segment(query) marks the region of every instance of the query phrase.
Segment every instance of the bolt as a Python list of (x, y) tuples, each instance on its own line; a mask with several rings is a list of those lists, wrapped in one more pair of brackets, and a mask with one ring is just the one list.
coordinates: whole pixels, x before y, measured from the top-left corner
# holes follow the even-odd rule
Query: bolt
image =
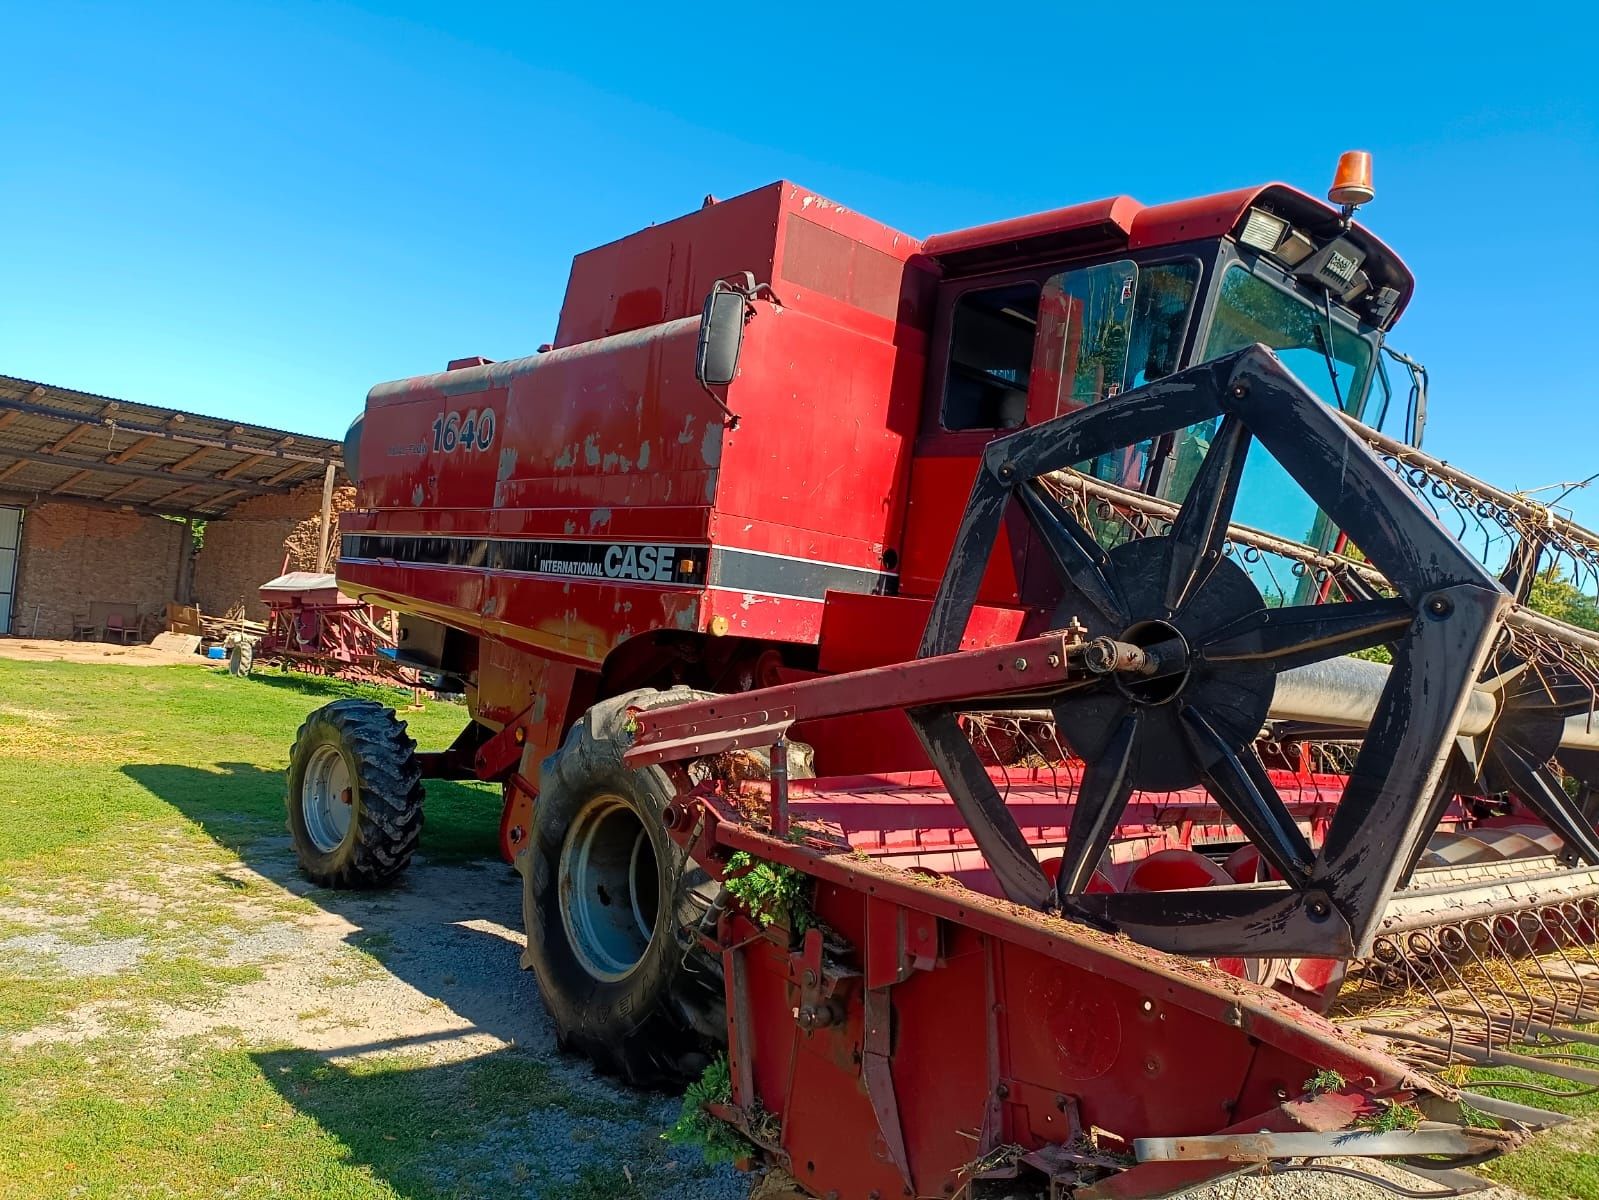
[(1231, 390), (1231, 393), (1234, 398), (1243, 398), (1248, 392), (1247, 384), (1241, 382), (1234, 385)]
[(1061, 661), (1060, 656), (1056, 654), (1051, 654), (1047, 656), (1047, 663), (1050, 668), (1059, 668)]
[(804, 973), (804, 981), (807, 986), (815, 986), (817, 979), (815, 971), (811, 969), (807, 969)]
[(1014, 465), (1008, 462), (1000, 465), (997, 472), (999, 478), (1007, 480), (1013, 477), (1015, 473)]
[(1449, 597), (1442, 595), (1434, 595), (1427, 600), (1425, 607), (1427, 612), (1435, 618), (1445, 618), (1452, 613), (1454, 606), (1453, 602)]
[(1307, 911), (1311, 917), (1318, 920), (1324, 919), (1331, 913), (1331, 905), (1325, 897), (1314, 897), (1307, 902)]
[(1015, 670), (1020, 671), (1026, 670), (1028, 666), (1027, 660), (1020, 657), (1014, 660), (1013, 666)]
[(1000, 1082), (995, 1089), (995, 1096), (1002, 1100), (1008, 1098), (1010, 1090), (1006, 1083)]

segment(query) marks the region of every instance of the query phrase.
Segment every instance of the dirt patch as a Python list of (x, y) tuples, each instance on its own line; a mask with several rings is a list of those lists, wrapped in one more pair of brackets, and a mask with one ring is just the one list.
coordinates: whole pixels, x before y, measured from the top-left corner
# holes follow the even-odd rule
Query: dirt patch
[[(528, 974), (518, 970), (520, 889), (515, 875), (496, 867), (417, 866), (395, 890), (331, 895), (312, 888), (296, 875), (287, 851), (259, 863), (268, 873), (240, 864), (226, 872), (227, 885), (241, 891), (227, 902), (239, 925), (213, 933), (205, 957), (217, 965), (258, 967), (260, 978), (227, 989), (219, 999), (202, 1004), (178, 1002), (145, 1006), (141, 1046), (161, 1058), (198, 1036), (221, 1035), (251, 1044), (296, 1046), (345, 1060), (405, 1050), (428, 1062), (444, 1062), (518, 1045), (553, 1045), (553, 1034)], [(141, 938), (88, 939), (58, 921), (56, 929), (0, 940), (0, 956), (74, 976), (112, 974), (135, 967), (146, 946)], [(59, 1024), (27, 1030), (27, 1044), (80, 1038), (101, 1027), (110, 1004), (78, 1006)], [(164, 900), (122, 884), (109, 887), (105, 899), (126, 915), (159, 916)], [(200, 889), (216, 875), (194, 866), (187, 887)], [(282, 902), (314, 891), (316, 903), (285, 906)], [(182, 891), (187, 881), (169, 876), (167, 882)]]
[(136, 967), (146, 948), (144, 939), (135, 937), (79, 942), (73, 941), (55, 932), (46, 931), (0, 940), (0, 957), (31, 959), (47, 963), (53, 969), (75, 977), (112, 975)]
[(1586, 1153), (1594, 1142), (1595, 1135), (1599, 1133), (1599, 1118), (1583, 1118), (1556, 1127), (1544, 1135), (1548, 1144), (1575, 1153)]
[(55, 661), (142, 666), (173, 664), (212, 665), (217, 664), (196, 654), (173, 652), (144, 644), (122, 645), (89, 641), (0, 637), (0, 658), (21, 661)]
[[(179, 1072), (206, 1047), (256, 1050), (270, 1070), (312, 1054), (336, 1075), (394, 1068), (437, 1080), (440, 1089), (459, 1086), (461, 1072), (500, 1069), (530, 1093), (529, 1107), (483, 1127), (457, 1166), (441, 1157), (435, 1173), (440, 1194), (522, 1194), (533, 1180), (580, 1182), (600, 1164), (628, 1163), (654, 1181), (651, 1196), (737, 1200), (747, 1195), (751, 1177), (699, 1165), (697, 1151), (665, 1145), (659, 1135), (677, 1115), (676, 1099), (623, 1089), (560, 1053), (531, 973), (520, 970), (521, 879), (500, 863), (453, 866), (417, 860), (393, 890), (335, 893), (315, 888), (299, 875), (286, 838), (256, 849), (249, 864), (164, 863), (154, 889), (126, 879), (106, 883), (71, 918), (52, 913), (49, 929), (0, 937), (0, 961), (30, 972), (96, 979), (151, 970), (157, 953), (194, 955), (199, 912), (183, 905), (223, 906), (228, 919), (201, 931), (204, 961), (215, 969), (249, 971), (251, 979), (193, 994), (129, 999), (120, 994), (79, 1003), (60, 1015), (0, 1039), (0, 1062), (10, 1053), (92, 1045), (119, 1038), (153, 1074)], [(93, 936), (108, 914), (155, 930), (145, 937)]]

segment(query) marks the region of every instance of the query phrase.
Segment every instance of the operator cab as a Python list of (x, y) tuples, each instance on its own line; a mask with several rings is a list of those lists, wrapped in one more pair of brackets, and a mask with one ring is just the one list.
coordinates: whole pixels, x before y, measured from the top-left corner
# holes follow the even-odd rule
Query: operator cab
[[(1189, 367), (1261, 343), (1273, 349), (1300, 381), (1330, 405), (1378, 428), (1392, 419), (1393, 388), (1383, 364), (1382, 343), (1412, 292), (1412, 277), (1393, 252), (1343, 214), (1289, 187), (1275, 186), (1149, 209), (1124, 200), (1021, 219), (1035, 230), (1048, 227), (1057, 246), (1072, 221), (1089, 226), (1089, 238), (1121, 243), (1098, 253), (1048, 264), (1020, 261), (1043, 235), (1007, 237), (1014, 222), (928, 240), (928, 251), (944, 259), (933, 345), (949, 347), (943, 362), (930, 362), (930, 393), (919, 450), (924, 454), (962, 455), (1007, 430), (1064, 415)], [(1233, 520), (1322, 550), (1334, 547), (1339, 534), (1262, 447), (1252, 445)], [(1215, 433), (1214, 421), (1080, 465), (1078, 469), (1108, 483), (1178, 503), (1184, 498)], [(1414, 416), (1402, 437), (1418, 435)]]

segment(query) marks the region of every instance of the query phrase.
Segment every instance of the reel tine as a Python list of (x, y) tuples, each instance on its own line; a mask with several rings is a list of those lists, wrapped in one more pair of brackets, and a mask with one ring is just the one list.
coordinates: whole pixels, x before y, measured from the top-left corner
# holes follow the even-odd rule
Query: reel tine
[(1406, 942), (1407, 955), (1405, 961), (1411, 967), (1416, 982), (1427, 994), (1434, 1010), (1442, 1017), (1447, 1048), (1445, 1052), (1446, 1060), (1452, 1063), (1455, 1058), (1455, 1049), (1458, 1032), (1455, 1020), (1450, 1009), (1443, 1004), (1438, 994), (1427, 981), (1427, 972), (1414, 968), (1417, 957), (1434, 971), (1438, 970), (1436, 962), (1437, 944), (1424, 930), (1414, 930), (1407, 935)]
[(1492, 1049), (1493, 1033), (1493, 1017), (1461, 970), (1460, 957), (1469, 951), (1463, 932), (1455, 925), (1441, 927), (1437, 941), (1440, 951), (1444, 956), (1449, 971), (1458, 985), (1460, 992), (1466, 996), (1476, 1008), (1481, 1021), (1482, 1039)]
[(1550, 1034), (1556, 1029), (1559, 989), (1549, 975), (1542, 956), (1538, 951), (1537, 945), (1541, 938), (1544, 926), (1541, 916), (1529, 910), (1524, 910), (1516, 915), (1516, 931), (1527, 951), (1527, 957), (1548, 990), (1551, 1001), (1542, 1009), (1546, 1015), (1543, 1023)]
[[(1507, 1040), (1513, 1040), (1515, 1004), (1500, 983), (1494, 970), (1490, 969), (1476, 949), (1480, 945), (1493, 945), (1493, 934), (1490, 922), (1479, 919), (1465, 923), (1462, 930), (1464, 943), (1477, 968), (1477, 978), (1486, 980), (1504, 1003), (1503, 1021), (1506, 1027)], [(1476, 989), (1470, 989), (1473, 995), (1477, 994)], [(1491, 1036), (1488, 1044), (1492, 1048)]]

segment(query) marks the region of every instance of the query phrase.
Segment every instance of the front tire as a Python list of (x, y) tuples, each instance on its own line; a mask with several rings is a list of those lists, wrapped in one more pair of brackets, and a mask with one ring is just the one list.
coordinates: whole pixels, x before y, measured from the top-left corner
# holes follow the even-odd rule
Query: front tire
[(392, 709), (368, 700), (340, 699), (313, 712), (301, 727), (292, 750), (287, 779), (288, 828), (302, 872), (313, 882), (333, 889), (387, 886), (407, 866), (416, 848), (423, 822), (421, 771), (414, 754), (416, 745)]
[(521, 860), (528, 945), (523, 964), (533, 969), (563, 1047), (588, 1057), (599, 1069), (641, 1087), (671, 1086), (698, 1074), (725, 1037), (725, 1007), (721, 963), (701, 947), (694, 932), (718, 894), (718, 887), (667, 834), (660, 818), (672, 796), (672, 787), (660, 767), (627, 768), (621, 758), (632, 737), (631, 711), (685, 702), (705, 695), (685, 687), (661, 692), (646, 688), (601, 701), (575, 723), (560, 750), (545, 762), (526, 855)]

